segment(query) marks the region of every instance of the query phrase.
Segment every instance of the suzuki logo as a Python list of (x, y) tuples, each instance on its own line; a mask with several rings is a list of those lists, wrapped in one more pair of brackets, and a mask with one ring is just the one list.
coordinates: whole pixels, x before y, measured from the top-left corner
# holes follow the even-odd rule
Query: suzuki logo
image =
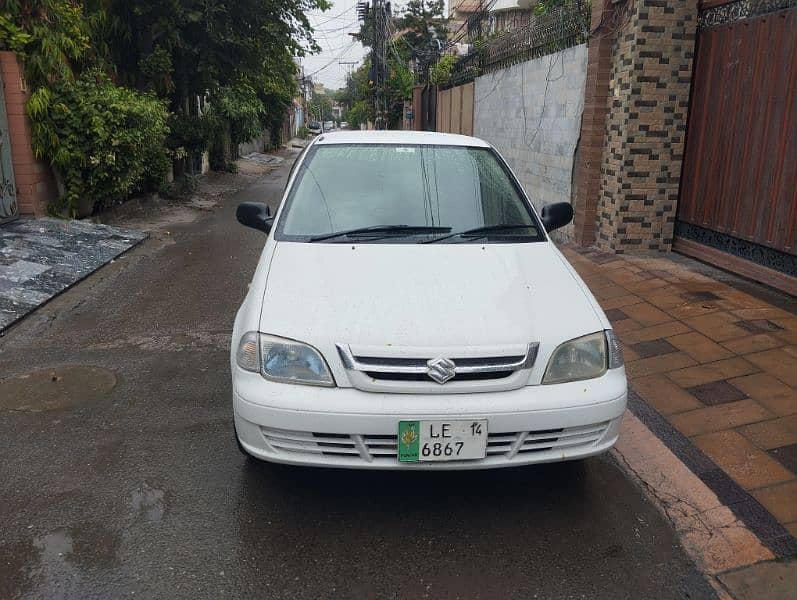
[(450, 359), (441, 357), (440, 357), (427, 361), (427, 375), (432, 379), (439, 384), (443, 384), (455, 377), (456, 373), (455, 369), (456, 367), (455, 363)]

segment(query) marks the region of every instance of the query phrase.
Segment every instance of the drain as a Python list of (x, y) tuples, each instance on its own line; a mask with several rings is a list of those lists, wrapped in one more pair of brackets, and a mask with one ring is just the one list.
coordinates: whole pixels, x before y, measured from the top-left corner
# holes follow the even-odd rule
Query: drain
[(104, 398), (116, 385), (117, 379), (113, 371), (99, 367), (83, 365), (69, 365), (40, 370), (0, 380), (0, 410), (24, 411), (35, 412), (74, 408), (93, 404)]

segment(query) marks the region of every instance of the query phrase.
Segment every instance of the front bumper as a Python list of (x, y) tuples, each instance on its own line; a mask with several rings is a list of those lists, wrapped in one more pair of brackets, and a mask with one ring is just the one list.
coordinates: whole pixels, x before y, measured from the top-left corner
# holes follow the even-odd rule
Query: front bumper
[[(619, 369), (594, 380), (547, 386), (527, 386), (516, 390), (491, 393), (438, 395), (376, 394), (349, 388), (323, 388), (266, 382), (258, 375), (238, 371), (234, 378), (234, 411), (236, 431), (242, 446), (251, 455), (264, 460), (289, 464), (352, 468), (403, 469), (481, 469), (578, 459), (605, 452), (616, 442), (627, 399), (625, 373)], [(396, 457), (396, 440), (399, 421), (419, 419), (487, 419), (489, 432), (487, 456), (481, 460), (425, 463), (401, 463)]]

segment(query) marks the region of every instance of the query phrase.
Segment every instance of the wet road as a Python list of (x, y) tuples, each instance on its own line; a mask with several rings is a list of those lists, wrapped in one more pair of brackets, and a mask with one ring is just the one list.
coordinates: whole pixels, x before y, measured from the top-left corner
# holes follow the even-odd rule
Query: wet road
[(235, 446), (231, 421), (228, 346), (234, 313), (245, 291), (264, 239), (234, 223), (234, 206), (242, 199), (267, 199), (275, 206), (288, 168), (288, 163), (235, 196), (222, 199), (219, 209), (192, 223), (176, 224), (42, 309), (0, 339), (0, 423), (0, 598), (73, 598), (713, 598), (713, 593), (691, 564), (668, 524), (608, 456), (570, 464), (477, 473), (377, 473), (315, 470), (247, 463)]

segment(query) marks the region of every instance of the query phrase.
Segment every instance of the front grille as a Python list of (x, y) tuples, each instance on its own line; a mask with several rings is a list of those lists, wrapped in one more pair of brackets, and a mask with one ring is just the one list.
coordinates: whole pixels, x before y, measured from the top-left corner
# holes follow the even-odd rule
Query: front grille
[[(387, 462), (397, 462), (397, 435), (332, 434), (328, 433), (291, 431), (273, 428), (261, 427), (262, 434), (266, 442), (278, 453), (310, 456), (314, 455), (344, 457), (372, 463)], [(603, 435), (610, 422), (606, 422), (568, 428), (488, 434), (486, 457), (498, 456), (509, 460), (551, 450), (557, 450), (586, 448), (595, 444)]]
[(360, 390), (401, 393), (463, 393), (471, 391), (499, 391), (519, 388), (528, 383), (529, 374), (535, 362), (538, 348), (537, 342), (524, 345), (515, 345), (511, 349), (503, 348), (506, 353), (500, 353), (486, 349), (487, 356), (460, 356), (454, 351), (448, 356), (412, 356), (417, 350), (392, 349), (394, 356), (376, 356), (369, 352), (356, 353), (349, 346), (338, 344), (337, 349), (352, 385)]
[[(366, 375), (376, 380), (395, 381), (409, 381), (434, 382), (434, 380), (425, 373), (405, 373), (385, 372), (365, 371)], [(511, 376), (515, 371), (497, 371), (495, 372), (473, 373), (464, 373), (456, 377), (456, 381), (478, 381), (500, 379)]]

